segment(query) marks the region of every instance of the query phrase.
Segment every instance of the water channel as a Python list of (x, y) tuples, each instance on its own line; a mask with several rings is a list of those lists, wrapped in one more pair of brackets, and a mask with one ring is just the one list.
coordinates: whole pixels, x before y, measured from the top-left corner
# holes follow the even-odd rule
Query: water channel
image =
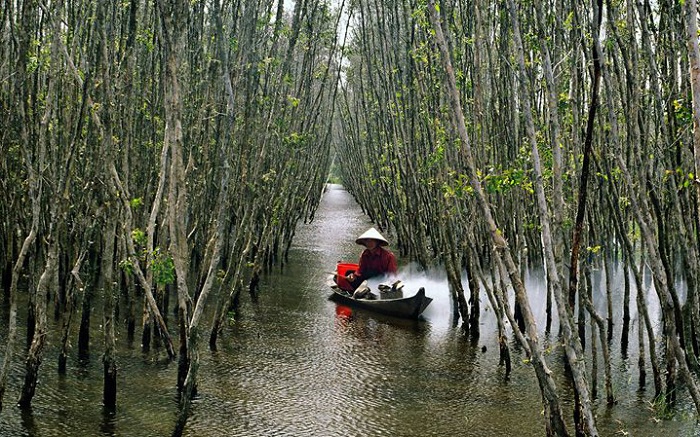
[[(313, 223), (300, 225), (286, 266), (265, 277), (259, 300), (254, 302), (245, 295), (240, 316), (225, 333), (218, 352), (203, 351), (199, 390), (185, 436), (381, 436), (400, 437), (423, 436), (544, 436), (541, 401), (534, 373), (514, 344), (512, 377), (506, 381), (498, 362), (495, 323), (484, 296), (481, 337), (473, 343), (452, 323), (448, 287), (441, 273), (422, 273), (405, 262), (399, 262), (409, 292), (423, 285), (434, 300), (419, 322), (407, 322), (347, 309), (328, 300), (327, 274), (338, 260), (355, 260), (360, 250), (353, 240), (371, 225), (350, 195), (339, 186), (329, 186)], [(122, 326), (119, 349), (119, 387), (117, 412), (103, 412), (101, 405), (102, 373), (99, 339), (93, 340), (93, 356), (87, 359), (71, 358), (68, 375), (59, 378), (56, 371), (57, 342), (52, 338), (47, 349), (32, 410), (23, 412), (11, 404), (18, 398), (24, 364), (17, 359), (12, 372), (10, 388), (5, 396), (6, 408), (0, 414), (0, 436), (167, 436), (172, 432), (176, 411), (176, 363), (167, 361), (164, 355), (142, 354), (137, 344), (127, 344)], [(649, 407), (652, 389), (638, 390), (635, 349), (625, 361), (614, 351), (615, 395), (619, 402), (612, 408), (597, 406), (599, 430), (603, 436), (700, 436), (692, 405), (686, 400), (675, 418), (658, 420)], [(533, 306), (544, 327), (543, 282), (535, 275), (527, 279)], [(559, 351), (554, 346), (548, 360), (556, 375), (561, 375)], [(568, 408), (572, 394), (562, 380), (558, 389)], [(0, 345), (5, 343), (6, 326), (0, 326)], [(6, 307), (1, 318), (6, 321)]]

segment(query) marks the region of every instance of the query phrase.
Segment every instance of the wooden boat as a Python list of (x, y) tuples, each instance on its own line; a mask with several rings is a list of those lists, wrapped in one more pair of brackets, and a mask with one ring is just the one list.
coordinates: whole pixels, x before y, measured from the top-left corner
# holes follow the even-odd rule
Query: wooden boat
[(342, 304), (375, 312), (386, 315), (403, 318), (417, 319), (430, 303), (433, 299), (426, 296), (424, 288), (422, 286), (415, 295), (409, 297), (392, 299), (357, 299), (352, 297), (352, 294), (335, 286), (331, 287), (333, 292), (329, 299)]

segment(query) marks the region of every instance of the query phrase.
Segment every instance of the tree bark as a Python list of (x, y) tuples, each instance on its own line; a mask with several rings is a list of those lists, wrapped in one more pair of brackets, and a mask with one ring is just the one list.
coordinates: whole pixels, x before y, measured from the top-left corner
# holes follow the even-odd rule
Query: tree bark
[(562, 413), (554, 381), (548, 369), (538, 342), (538, 335), (533, 314), (530, 308), (526, 291), (511, 255), (508, 245), (500, 232), (492, 215), (490, 206), (477, 175), (476, 167), (471, 151), (471, 147), (452, 65), (450, 51), (442, 31), (442, 26), (434, 1), (430, 0), (428, 6), (428, 14), (441, 55), (441, 59), (445, 73), (445, 84), (450, 102), (454, 126), (459, 135), (461, 143), (461, 151), (464, 155), (467, 164), (470, 184), (475, 193), (498, 256), (503, 258), (508, 275), (516, 294), (516, 301), (520, 303), (526, 325), (527, 339), (532, 355), (532, 364), (539, 382), (545, 408), (548, 433), (552, 433), (563, 436), (568, 434)]
[[(550, 226), (550, 214), (545, 195), (539, 150), (532, 115), (523, 46), (521, 40), (518, 13), (514, 0), (508, 0), (513, 28), (513, 34), (520, 75), (521, 98), (526, 124), (526, 132), (530, 142), (533, 167), (535, 174), (535, 189), (542, 233), (541, 232), (546, 262), (545, 264), (548, 282), (552, 288), (559, 313), (561, 333), (564, 340), (567, 362), (571, 369), (576, 399), (581, 399), (578, 407), (582, 411), (580, 417), (584, 420), (586, 432), (593, 436), (598, 434), (593, 413), (586, 375), (586, 370), (581, 359), (583, 357), (582, 346), (572, 331), (572, 313), (566, 305), (559, 275), (558, 263), (555, 257), (553, 238)], [(576, 228), (579, 234), (582, 228), (582, 216), (585, 211), (587, 162), (591, 147), (593, 121), (589, 120), (583, 170), (579, 196), (579, 207)], [(575, 282), (577, 268), (575, 255), (578, 251), (577, 231), (575, 232), (572, 247), (572, 263), (570, 279)], [(595, 107), (597, 88), (593, 96), (592, 107)], [(595, 109), (592, 109), (588, 117), (594, 118)], [(571, 288), (569, 298), (571, 300)]]
[(46, 343), (46, 337), (48, 333), (47, 316), (47, 295), (49, 287), (57, 285), (58, 251), (58, 245), (55, 243), (50, 243), (45, 269), (40, 278), (36, 292), (36, 324), (33, 338), (25, 363), (25, 376), (20, 398), (18, 403), (21, 408), (29, 408), (35, 394), (39, 371), (39, 368), (43, 359), (43, 354)]
[(103, 304), (104, 353), (102, 358), (103, 366), (103, 404), (107, 409), (112, 410), (116, 409), (117, 395), (117, 368), (116, 351), (115, 320), (114, 313), (115, 309), (114, 282), (114, 259), (116, 232), (116, 215), (111, 215), (105, 224), (104, 243), (102, 252)]

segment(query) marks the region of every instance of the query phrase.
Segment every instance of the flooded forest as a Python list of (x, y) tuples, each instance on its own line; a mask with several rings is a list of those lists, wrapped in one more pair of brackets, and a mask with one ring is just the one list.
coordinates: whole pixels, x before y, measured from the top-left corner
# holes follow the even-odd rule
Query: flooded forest
[[(212, 375), (208, 365), (244, 336), (247, 305), (282, 306), (286, 293), (263, 299), (272, 280), (294, 265), (300, 227), (314, 223), (330, 181), (341, 184), (371, 224), (388, 236), (401, 263), (441, 273), (449, 309), (443, 316), (462, 338), (498, 354), (489, 378), (503, 382), (533, 378), (540, 436), (598, 436), (600, 412), (620, 410), (619, 361), (628, 362), (627, 379), (650, 400), (643, 414), (655, 423), (687, 421), (692, 429), (700, 416), (700, 49), (697, 0), (535, 1), (511, 0), (156, 0), (152, 1), (0, 0), (0, 416), (30, 413), (51, 375), (59, 375), (68, 392), (86, 359), (98, 366), (99, 401), (82, 407), (84, 415), (119, 414), (121, 396), (137, 362), (173, 367), (172, 380), (161, 381), (173, 402), (165, 430), (173, 436), (186, 435), (196, 409), (207, 402), (199, 383)], [(335, 264), (307, 266), (295, 286), (304, 288)], [(545, 299), (534, 299), (528, 276), (541, 270)], [(124, 355), (127, 340), (139, 353)], [(259, 347), (265, 347), (266, 334), (257, 334)]]

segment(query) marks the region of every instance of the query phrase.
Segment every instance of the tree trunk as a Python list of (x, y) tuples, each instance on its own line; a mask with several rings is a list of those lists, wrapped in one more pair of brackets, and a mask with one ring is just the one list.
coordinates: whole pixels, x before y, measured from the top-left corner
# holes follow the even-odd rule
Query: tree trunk
[[(586, 370), (580, 359), (583, 355), (581, 345), (573, 334), (571, 312), (567, 309), (559, 275), (558, 263), (555, 257), (553, 237), (550, 227), (550, 215), (544, 190), (543, 175), (530, 102), (529, 90), (518, 16), (518, 12), (514, 0), (508, 0), (513, 28), (514, 43), (517, 51), (516, 56), (519, 64), (521, 97), (526, 124), (526, 131), (530, 142), (533, 167), (535, 174), (535, 185), (546, 263), (546, 269), (548, 281), (552, 288), (559, 312), (560, 321), (567, 357), (567, 362), (570, 367), (577, 398), (581, 402), (577, 407), (581, 410), (581, 417), (585, 422), (585, 430), (592, 435), (598, 435), (588, 390), (588, 384), (585, 378)], [(582, 218), (585, 211), (587, 163), (587, 157), (584, 153), (584, 166), (579, 196), (579, 209), (576, 228), (579, 233), (582, 228)], [(572, 264), (570, 277), (575, 283), (578, 245), (577, 233), (575, 232), (572, 247)], [(587, 154), (590, 155), (590, 149), (593, 121), (589, 120), (589, 130), (587, 136)], [(592, 106), (594, 109), (597, 91), (594, 91)], [(593, 108), (588, 116), (593, 118), (595, 113)], [(568, 297), (571, 299), (571, 289)]]
[(66, 299), (62, 317), (61, 342), (61, 347), (58, 359), (58, 373), (65, 376), (67, 368), (67, 363), (70, 347), (71, 324), (73, 316), (75, 312), (75, 305), (74, 301), (76, 289), (82, 291), (85, 287), (80, 275), (80, 269), (87, 253), (84, 247), (83, 247), (70, 273), (70, 277), (66, 289)]
[(547, 428), (548, 432), (563, 436), (568, 434), (562, 413), (554, 381), (548, 369), (538, 342), (538, 336), (533, 315), (529, 306), (527, 294), (507, 244), (496, 224), (491, 212), (491, 208), (478, 178), (462, 108), (451, 61), (450, 51), (442, 30), (442, 25), (434, 1), (430, 0), (428, 6), (428, 15), (434, 31), (437, 44), (441, 53), (441, 59), (446, 75), (445, 80), (448, 91), (455, 130), (459, 133), (459, 137), (461, 141), (461, 150), (467, 164), (470, 184), (475, 193), (498, 256), (503, 258), (508, 274), (516, 294), (516, 300), (520, 303), (524, 316), (532, 358), (532, 364), (539, 382), (545, 409)]
[[(695, 221), (695, 228), (700, 229), (700, 188), (700, 141), (700, 44), (697, 37), (698, 33), (697, 0), (687, 0), (684, 4), (685, 20), (687, 35), (687, 42), (689, 66), (689, 73), (692, 96), (693, 142), (695, 201), (696, 206)], [(688, 298), (690, 317), (691, 330), (694, 334), (691, 338), (696, 339), (700, 325), (700, 297), (697, 290), (690, 290)], [(694, 345), (698, 348), (698, 342), (695, 340)], [(696, 360), (699, 351), (695, 350)], [(699, 285), (700, 278), (696, 278)], [(694, 251), (695, 247), (688, 249)]]
[(36, 238), (37, 231), (39, 223), (39, 204), (37, 199), (32, 194), (32, 209), (33, 213), (31, 229), (25, 239), (17, 259), (13, 267), (11, 281), (9, 291), (9, 314), (7, 340), (4, 352), (2, 367), (0, 370), (0, 411), (2, 411), (4, 395), (7, 387), (7, 380), (14, 356), (15, 345), (17, 334), (17, 283), (27, 255)]
[[(684, 350), (680, 342), (676, 328), (675, 304), (669, 290), (667, 274), (657, 250), (653, 232), (649, 226), (651, 220), (648, 206), (632, 192), (630, 196), (631, 205), (636, 214), (642, 237), (646, 245), (649, 257), (649, 262), (653, 272), (655, 288), (661, 304), (664, 319), (663, 328), (664, 336), (668, 343), (668, 349), (671, 357), (675, 358), (679, 374), (685, 383), (697, 410), (700, 414), (700, 392), (697, 382), (691, 373), (688, 367)], [(616, 154), (617, 160), (623, 179), (628, 188), (634, 187), (626, 164), (620, 154)]]
[(469, 314), (469, 320), (470, 336), (473, 338), (478, 339), (480, 334), (480, 298), (480, 286), (474, 271), (474, 264), (471, 252), (467, 252), (465, 255), (465, 260), (467, 276), (470, 292), (469, 305), (470, 303)]
[[(134, 273), (143, 287), (146, 301), (151, 312), (158, 325), (160, 334), (164, 341), (169, 357), (174, 358), (175, 354), (170, 335), (152, 293), (150, 284), (147, 280), (141, 269), (132, 237), (133, 225), (133, 214), (130, 202), (131, 198), (122, 182), (113, 159), (108, 164), (109, 176), (107, 182), (109, 190), (121, 200), (125, 217), (122, 229), (130, 256), (131, 266)], [(68, 55), (67, 49), (63, 44), (62, 49), (68, 66), (76, 82), (88, 92), (85, 100), (88, 107), (96, 107), (93, 98), (89, 93), (90, 87), (85, 87), (85, 83), (80, 73)], [(97, 110), (89, 112), (101, 138), (105, 138), (108, 134)], [(53, 39), (61, 44), (60, 38)]]
[(18, 404), (22, 408), (29, 408), (35, 393), (38, 376), (39, 368), (42, 361), (48, 328), (47, 325), (47, 300), (48, 288), (57, 284), (58, 252), (58, 245), (55, 243), (50, 243), (47, 256), (46, 266), (37, 286), (36, 295), (36, 324), (34, 332), (34, 336), (29, 350), (25, 364), (25, 377), (23, 386)]
[(116, 223), (116, 215), (112, 214), (108, 219), (105, 225), (104, 242), (102, 253), (103, 300), (104, 298), (103, 309), (104, 347), (103, 364), (103, 404), (107, 409), (112, 410), (116, 409), (117, 387), (117, 372), (116, 349), (114, 306), (114, 257), (116, 233), (115, 231)]

